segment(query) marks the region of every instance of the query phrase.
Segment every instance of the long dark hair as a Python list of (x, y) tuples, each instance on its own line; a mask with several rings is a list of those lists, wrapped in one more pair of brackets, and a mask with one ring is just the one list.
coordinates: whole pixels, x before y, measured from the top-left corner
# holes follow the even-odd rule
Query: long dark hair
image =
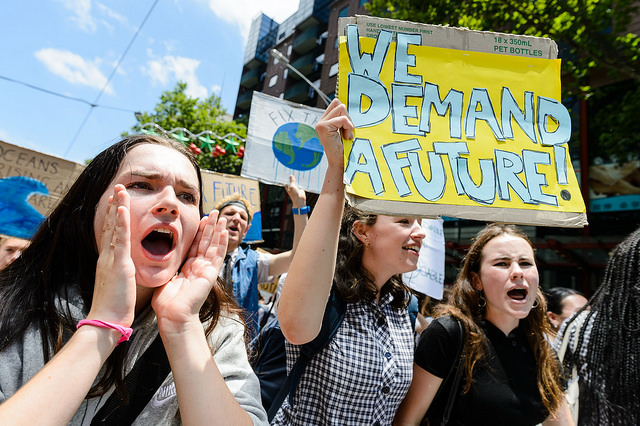
[[(464, 259), (447, 304), (440, 306), (438, 317), (444, 314), (453, 315), (463, 323), (465, 330), (465, 372), (466, 382), (465, 393), (469, 390), (473, 381), (473, 368), (482, 361), (488, 350), (488, 341), (485, 333), (478, 323), (485, 318), (485, 307), (481, 302), (482, 292), (472, 286), (472, 273), (479, 274), (482, 261), (482, 251), (489, 241), (504, 234), (515, 236), (523, 239), (533, 246), (526, 234), (515, 225), (494, 223), (486, 226), (477, 233)], [(539, 287), (536, 297), (537, 304), (534, 305), (526, 318), (520, 320), (520, 325), (534, 354), (538, 368), (537, 383), (543, 404), (549, 413), (553, 413), (559, 406), (564, 395), (561, 385), (561, 373), (554, 354), (544, 335), (554, 331), (546, 318), (546, 302)]]
[[(71, 314), (70, 306), (59, 306), (59, 298), (68, 301), (71, 287), (78, 286), (87, 313), (91, 304), (93, 294), (98, 253), (94, 233), (94, 218), (99, 199), (108, 188), (128, 152), (138, 144), (157, 144), (174, 149), (187, 157), (195, 169), (202, 194), (202, 178), (197, 162), (187, 149), (178, 142), (154, 135), (134, 135), (117, 142), (96, 156), (80, 175), (53, 211), (37, 230), (29, 246), (16, 261), (0, 273), (0, 352), (19, 340), (29, 326), (34, 325), (40, 332), (45, 363), (56, 353), (75, 330), (75, 324)], [(88, 397), (101, 395), (115, 383), (117, 390), (125, 399), (123, 381), (123, 365), (128, 345), (118, 345), (105, 364), (105, 373), (90, 391)], [(207, 334), (212, 332), (222, 309), (233, 311), (233, 305), (221, 286), (216, 285), (200, 311), (201, 321), (211, 321)], [(198, 210), (203, 213), (202, 196)]]
[[(362, 264), (362, 256), (364, 249), (364, 244), (353, 234), (353, 226), (356, 221), (360, 221), (365, 225), (371, 226), (376, 223), (378, 215), (364, 212), (345, 204), (345, 209), (342, 217), (333, 285), (339, 297), (348, 303), (375, 300), (378, 293), (373, 276)], [(380, 298), (389, 293), (393, 296), (392, 306), (396, 308), (405, 308), (409, 300), (407, 287), (403, 284), (401, 275), (397, 274), (391, 277), (380, 289)]]
[[(637, 229), (615, 248), (607, 264), (603, 281), (589, 302), (580, 312), (584, 311), (585, 320), (578, 336), (576, 349), (573, 356), (565, 358), (565, 365), (571, 370), (576, 364), (580, 375), (580, 424), (597, 425), (634, 425), (640, 423), (640, 229)], [(578, 316), (577, 314), (568, 320), (565, 329), (569, 329)], [(592, 323), (591, 332), (586, 334), (588, 323)], [(584, 359), (579, 354), (585, 354)]]
[(583, 296), (583, 294), (577, 290), (571, 288), (561, 287), (553, 287), (546, 291), (545, 293), (547, 304), (547, 311), (559, 315), (563, 314), (563, 300), (567, 297), (573, 295), (578, 295)]

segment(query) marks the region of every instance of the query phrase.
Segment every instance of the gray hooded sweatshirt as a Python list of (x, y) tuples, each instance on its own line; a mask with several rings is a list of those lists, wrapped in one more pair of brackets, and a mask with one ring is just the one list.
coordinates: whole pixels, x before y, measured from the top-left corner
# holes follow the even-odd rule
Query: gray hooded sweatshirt
[[(261, 404), (260, 389), (258, 380), (249, 364), (243, 335), (244, 327), (237, 318), (221, 316), (214, 330), (208, 338), (215, 362), (229, 389), (239, 404), (251, 417), (255, 425), (268, 425), (266, 414)], [(40, 334), (36, 327), (31, 326), (19, 341), (0, 353), (0, 404), (12, 395), (44, 366), (44, 359)], [(180, 425), (181, 421), (173, 376), (171, 371), (162, 384), (132, 425)], [(145, 311), (138, 315), (133, 325), (134, 331), (130, 340), (126, 344), (130, 345), (126, 362), (127, 373), (131, 370), (137, 360), (151, 344), (158, 334), (157, 319), (150, 305)], [(107, 400), (115, 387), (102, 396), (83, 401), (69, 425), (90, 425), (93, 417)], [(76, 290), (69, 298), (69, 305), (73, 318), (79, 320), (85, 317), (82, 300)], [(59, 304), (67, 305), (67, 301), (61, 300)]]

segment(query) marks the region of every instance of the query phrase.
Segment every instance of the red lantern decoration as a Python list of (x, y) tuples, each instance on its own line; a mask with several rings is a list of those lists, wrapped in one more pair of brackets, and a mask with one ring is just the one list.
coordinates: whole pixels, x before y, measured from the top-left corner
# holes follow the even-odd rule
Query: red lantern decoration
[(213, 151), (212, 149), (212, 156), (215, 157), (221, 156), (226, 154), (226, 150), (219, 145), (216, 145), (214, 149)]

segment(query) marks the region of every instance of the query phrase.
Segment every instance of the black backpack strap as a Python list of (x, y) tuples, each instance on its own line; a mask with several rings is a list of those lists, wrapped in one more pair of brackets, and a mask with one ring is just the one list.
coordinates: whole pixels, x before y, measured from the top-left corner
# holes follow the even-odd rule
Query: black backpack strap
[(261, 332), (269, 320), (271, 316), (271, 314), (276, 303), (277, 297), (278, 299), (278, 295), (279, 294), (275, 293), (269, 309), (266, 313), (264, 313), (262, 318), (259, 324), (259, 332)]
[(152, 343), (137, 361), (125, 379), (126, 390), (129, 400), (127, 404), (114, 392), (92, 419), (91, 425), (128, 425), (132, 424), (166, 378), (170, 371), (170, 365), (159, 333)]
[(419, 311), (419, 302), (417, 297), (412, 292), (408, 291), (406, 296), (410, 299), (407, 306), (407, 310), (409, 315), (412, 328), (415, 332), (415, 326), (417, 318)]
[(446, 379), (448, 381), (455, 369), (455, 374), (453, 377), (453, 383), (448, 396), (441, 424), (445, 426), (448, 422), (458, 390), (464, 366), (464, 329), (459, 319), (452, 317), (458, 326), (460, 338), (458, 343), (457, 356), (458, 362), (453, 363)]
[[(252, 353), (251, 364), (260, 382), (261, 399), (264, 408), (268, 413), (281, 390), (286, 386), (287, 377), (285, 339), (276, 319), (272, 319), (266, 325), (264, 329), (261, 329), (260, 333), (252, 343)], [(284, 395), (280, 399), (280, 404), (284, 399)]]
[(274, 398), (267, 413), (269, 424), (275, 416), (282, 405), (289, 392), (291, 385), (292, 375), (287, 375), (285, 380), (278, 392)]
[(268, 418), (270, 423), (288, 395), (289, 401), (293, 402), (298, 383), (308, 364), (315, 354), (319, 352), (327, 346), (333, 339), (344, 318), (346, 310), (346, 303), (337, 296), (332, 289), (324, 313), (321, 330), (314, 340), (301, 346), (300, 350), (300, 354), (286, 380), (276, 396), (268, 412)]

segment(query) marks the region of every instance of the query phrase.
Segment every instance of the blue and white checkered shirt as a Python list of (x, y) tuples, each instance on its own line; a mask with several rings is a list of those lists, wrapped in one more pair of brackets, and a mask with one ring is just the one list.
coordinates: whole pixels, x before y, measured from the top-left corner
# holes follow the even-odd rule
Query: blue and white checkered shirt
[[(397, 409), (411, 384), (414, 347), (414, 334), (406, 309), (396, 309), (389, 304), (394, 298), (388, 294), (379, 302), (361, 302), (348, 304), (344, 319), (333, 340), (311, 360), (299, 382), (295, 399), (292, 406), (287, 398), (273, 420), (271, 425), (390, 425)], [(300, 348), (286, 342), (287, 370), (292, 368), (300, 353)]]
[[(573, 319), (576, 315), (574, 314), (564, 321), (561, 325), (556, 338), (552, 345), (553, 349), (558, 353), (565, 338), (569, 339), (567, 350), (567, 354), (573, 354), (574, 350), (573, 348), (577, 346), (577, 340), (583, 327), (585, 328), (584, 339), (580, 353), (578, 354), (579, 364), (583, 366), (586, 364), (587, 347), (593, 326), (595, 315), (592, 315), (588, 323), (585, 323), (589, 311), (583, 311), (577, 318)], [(565, 373), (570, 374), (570, 370)]]

